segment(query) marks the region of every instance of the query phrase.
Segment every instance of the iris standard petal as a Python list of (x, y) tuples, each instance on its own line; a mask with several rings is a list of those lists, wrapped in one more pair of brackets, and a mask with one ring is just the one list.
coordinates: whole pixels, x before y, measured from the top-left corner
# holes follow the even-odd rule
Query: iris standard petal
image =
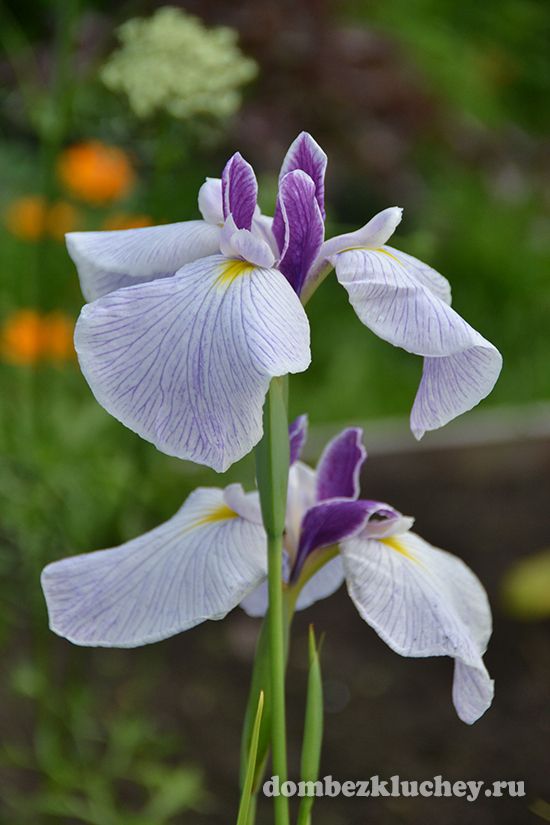
[(324, 196), (325, 184), (325, 176), (327, 164), (327, 155), (308, 132), (301, 132), (289, 147), (281, 168), (279, 178), (280, 183), (287, 174), (296, 170), (300, 170), (306, 173), (314, 182), (317, 202), (323, 219), (325, 218)]
[(461, 560), (444, 551), (433, 547), (412, 532), (378, 541), (355, 537), (343, 542), (341, 547), (349, 593), (362, 617), (394, 651), (404, 656), (420, 657), (445, 655), (455, 658), (460, 664), (455, 673), (453, 697), (458, 716), (470, 724), (481, 716), (490, 705), (492, 697), (492, 685), (482, 660), (491, 631), (491, 615), (486, 593), (476, 576)]
[(136, 229), (95, 232), (73, 232), (65, 235), (68, 251), (77, 268), (83, 295), (87, 301), (92, 301), (117, 289), (171, 276), (185, 264), (219, 252), (220, 227), (198, 220)]
[(324, 238), (324, 221), (316, 197), (315, 184), (311, 177), (301, 170), (296, 170), (284, 176), (279, 184), (278, 204), (273, 223), (273, 232), (281, 252), (281, 256), (278, 266), (299, 296), (307, 274), (318, 253)]
[(308, 416), (304, 414), (296, 418), (289, 426), (290, 460), (290, 465), (292, 465), (300, 458), (302, 450), (307, 440), (308, 428)]
[(262, 405), (272, 377), (306, 370), (310, 362), (309, 325), (303, 306), (282, 274), (276, 270), (258, 268), (242, 262), (215, 256), (185, 266), (172, 278), (120, 290), (84, 307), (76, 326), (75, 343), (82, 371), (100, 404), (120, 421), (167, 454), (205, 464), (221, 472), (249, 452), (262, 436)]
[(374, 250), (353, 250), (337, 254), (334, 262), (339, 281), (346, 288), (352, 305), (361, 321), (383, 339), (410, 352), (426, 357), (423, 377), (411, 416), (411, 424), (414, 434), (419, 438), (425, 431), (442, 426), (456, 416), (471, 409), (491, 392), (500, 372), (503, 360), (497, 349), (477, 332), (443, 300), (417, 278), (404, 259), (399, 259), (388, 249)]
[(151, 531), (118, 547), (69, 558), (49, 564), (42, 573), (42, 584), (47, 601), (51, 630), (79, 645), (110, 647), (134, 647), (161, 640), (192, 627), (207, 619), (221, 619), (258, 585), (266, 573), (266, 545), (264, 529), (239, 517), (226, 506), (222, 490), (202, 488), (191, 494), (181, 509), (168, 521)]
[(362, 442), (363, 432), (361, 428), (354, 427), (345, 430), (329, 442), (323, 452), (317, 466), (317, 473), (316, 496), (318, 501), (334, 498), (346, 498), (357, 499), (360, 492), (360, 473), (367, 456), (366, 450)]
[(237, 152), (228, 161), (222, 173), (222, 194), (224, 219), (232, 215), (238, 229), (245, 229), (250, 230), (256, 208), (258, 188), (256, 178), (251, 165)]

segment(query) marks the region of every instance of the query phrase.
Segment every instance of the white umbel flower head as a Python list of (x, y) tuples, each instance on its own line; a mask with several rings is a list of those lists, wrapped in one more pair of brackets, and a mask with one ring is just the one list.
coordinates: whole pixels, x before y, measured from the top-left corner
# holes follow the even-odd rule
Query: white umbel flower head
[(257, 66), (253, 60), (244, 56), (238, 47), (236, 30), (226, 27), (208, 28), (197, 18), (180, 9), (166, 6), (159, 9), (150, 18), (133, 18), (117, 29), (121, 45), (109, 58), (101, 73), (102, 81), (112, 91), (125, 93), (135, 114), (144, 118), (163, 110), (176, 118), (183, 119), (204, 115), (221, 119), (227, 118), (237, 111), (241, 102), (240, 87), (257, 75)]

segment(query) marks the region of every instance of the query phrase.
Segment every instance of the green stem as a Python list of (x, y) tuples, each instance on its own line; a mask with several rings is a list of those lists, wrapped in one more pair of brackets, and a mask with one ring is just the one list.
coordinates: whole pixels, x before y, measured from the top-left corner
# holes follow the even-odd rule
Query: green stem
[[(273, 771), (279, 778), (281, 784), (287, 780), (286, 723), (285, 696), (285, 624), (283, 600), (282, 567), (283, 536), (285, 524), (289, 461), (288, 420), (286, 403), (287, 383), (284, 378), (274, 378), (271, 383), (264, 407), (264, 435), (256, 450), (256, 461), (258, 485), (264, 525), (267, 535), (268, 567), (268, 594), (269, 598), (268, 621), (269, 654), (271, 683), (271, 738)], [(288, 799), (282, 795), (274, 797), (275, 825), (289, 825)]]
[[(269, 610), (268, 618), (272, 685), (272, 745), (274, 774), (279, 776), (281, 784), (287, 780), (286, 725), (285, 686), (284, 624), (281, 580), (282, 558), (282, 536), (268, 537), (268, 576)], [(289, 818), (287, 797), (277, 795), (274, 799), (275, 809), (275, 820), (278, 825), (287, 825)]]

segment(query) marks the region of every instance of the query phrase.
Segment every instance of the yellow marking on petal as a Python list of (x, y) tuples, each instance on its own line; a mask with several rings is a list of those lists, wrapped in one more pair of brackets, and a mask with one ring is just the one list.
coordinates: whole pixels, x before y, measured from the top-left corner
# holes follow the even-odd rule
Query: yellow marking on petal
[(346, 252), (357, 251), (370, 251), (383, 254), (389, 257), (403, 267), (403, 263), (397, 257), (388, 251), (382, 248), (376, 248), (360, 245), (356, 246), (351, 246), (346, 248), (342, 250), (336, 254), (341, 254)]
[(418, 561), (404, 546), (395, 536), (391, 536), (386, 538), (380, 539), (381, 542), (402, 555), (412, 561), (418, 563)]
[(215, 509), (197, 521), (192, 526), (193, 529), (204, 525), (226, 520), (237, 518), (238, 514), (234, 511), (225, 503), (220, 505)]
[(232, 259), (222, 266), (221, 272), (216, 282), (219, 285), (230, 285), (238, 278), (249, 273), (255, 269), (254, 265), (238, 259)]
[(388, 251), (382, 248), (376, 248), (372, 250), (386, 255), (395, 261), (402, 266), (403, 266), (402, 262), (394, 255)]

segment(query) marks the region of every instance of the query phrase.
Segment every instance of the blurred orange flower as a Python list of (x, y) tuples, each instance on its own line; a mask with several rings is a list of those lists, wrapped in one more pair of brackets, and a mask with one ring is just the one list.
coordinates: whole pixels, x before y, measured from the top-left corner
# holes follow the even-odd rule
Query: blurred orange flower
[(106, 230), (119, 230), (148, 227), (153, 225), (153, 221), (149, 216), (142, 214), (115, 213), (105, 219), (102, 228)]
[(49, 360), (59, 362), (74, 359), (75, 353), (72, 339), (73, 335), (74, 323), (72, 319), (60, 312), (42, 314), (32, 309), (23, 309), (15, 312), (4, 322), (0, 337), (0, 350), (3, 359), (9, 363), (21, 365), (30, 365)]
[(53, 238), (57, 240), (63, 241), (66, 233), (73, 231), (78, 228), (79, 220), (79, 215), (78, 211), (74, 206), (66, 202), (60, 201), (51, 205), (47, 213), (46, 220), (47, 233)]
[(79, 217), (77, 209), (69, 203), (61, 201), (50, 205), (39, 195), (30, 195), (16, 199), (8, 208), (6, 214), (6, 225), (9, 231), (18, 238), (29, 241), (36, 241), (46, 235), (62, 241), (64, 234), (77, 228)]
[(38, 196), (30, 195), (15, 200), (8, 208), (6, 214), (6, 225), (9, 231), (16, 236), (26, 240), (36, 240), (44, 235), (46, 226), (46, 205), (44, 199)]
[(26, 309), (15, 312), (3, 325), (1, 340), (1, 349), (3, 358), (10, 362), (18, 364), (34, 364), (39, 360), (41, 349), (41, 333), (42, 327), (40, 315), (35, 310)]
[(73, 342), (74, 326), (74, 320), (61, 312), (57, 311), (44, 316), (42, 320), (42, 358), (58, 361), (63, 361), (75, 359), (76, 355)]
[(108, 203), (124, 197), (130, 190), (136, 178), (129, 159), (124, 150), (92, 140), (71, 146), (62, 153), (58, 162), (58, 174), (62, 183), (74, 196), (96, 205)]

